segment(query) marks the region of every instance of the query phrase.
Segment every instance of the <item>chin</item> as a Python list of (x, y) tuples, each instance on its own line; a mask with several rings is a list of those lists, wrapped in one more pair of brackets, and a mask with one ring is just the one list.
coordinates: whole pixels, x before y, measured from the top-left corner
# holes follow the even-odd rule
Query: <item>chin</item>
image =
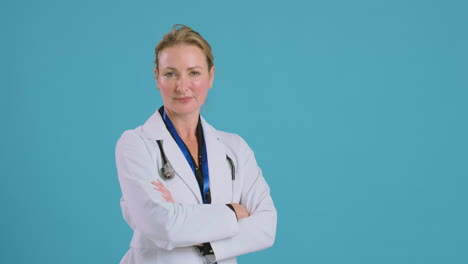
[(168, 107), (166, 104), (166, 108), (171, 112), (174, 114), (181, 115), (188, 115), (194, 113), (194, 112), (199, 113), (200, 109), (200, 107), (199, 106), (189, 105), (172, 105)]

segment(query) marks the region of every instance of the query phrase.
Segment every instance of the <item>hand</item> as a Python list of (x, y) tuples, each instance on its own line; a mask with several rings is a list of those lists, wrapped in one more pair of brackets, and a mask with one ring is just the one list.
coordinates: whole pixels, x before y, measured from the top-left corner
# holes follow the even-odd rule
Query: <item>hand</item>
[(152, 189), (154, 189), (160, 192), (161, 192), (162, 196), (165, 200), (167, 202), (174, 203), (174, 201), (170, 192), (163, 184), (159, 179), (156, 181), (150, 182), (156, 187)]
[[(165, 200), (167, 202), (174, 203), (174, 201), (170, 192), (163, 184), (159, 179), (156, 181), (150, 182), (157, 187), (152, 188), (160, 192), (161, 192), (162, 196)], [(203, 243), (201, 243), (194, 246), (201, 247), (203, 246)]]
[(249, 217), (250, 215), (246, 208), (243, 206), (239, 204), (235, 203), (231, 203), (234, 209), (238, 220)]

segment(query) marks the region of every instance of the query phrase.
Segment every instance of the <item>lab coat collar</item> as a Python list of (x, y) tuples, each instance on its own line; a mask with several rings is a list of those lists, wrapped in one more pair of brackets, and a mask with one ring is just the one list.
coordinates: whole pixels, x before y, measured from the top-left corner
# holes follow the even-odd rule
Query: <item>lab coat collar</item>
[(160, 114), (158, 110), (156, 110), (152, 115), (144, 124), (142, 127), (142, 132), (148, 139), (155, 140), (163, 140), (171, 137), (170, 133), (167, 130)]
[[(210, 188), (212, 203), (220, 202), (224, 202), (232, 196), (231, 180), (229, 168), (227, 166), (225, 147), (220, 138), (216, 129), (207, 123), (203, 117), (201, 117), (202, 124), (208, 156), (208, 163), (210, 178)], [(175, 169), (176, 173), (189, 187), (197, 199), (201, 204), (201, 193), (196, 179), (191, 168), (177, 144), (168, 131), (158, 110), (149, 118), (142, 127), (141, 132), (148, 138), (152, 140), (162, 140), (165, 153), (169, 161)]]
[[(168, 138), (172, 139), (172, 137), (167, 129), (161, 116), (157, 109), (147, 121), (146, 121), (142, 127), (142, 133), (148, 138), (154, 140), (163, 140)], [(206, 122), (206, 121), (202, 116), (201, 119), (204, 135), (205, 133), (205, 141), (207, 137), (213, 137), (219, 140), (219, 137), (216, 129)]]

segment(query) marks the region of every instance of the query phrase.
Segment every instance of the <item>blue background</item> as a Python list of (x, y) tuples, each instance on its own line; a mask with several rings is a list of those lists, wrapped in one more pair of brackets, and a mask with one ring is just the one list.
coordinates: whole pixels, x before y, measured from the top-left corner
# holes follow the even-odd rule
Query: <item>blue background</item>
[(212, 44), (217, 68), (214, 87), (203, 110), (204, 117), (218, 129), (238, 133), (251, 145), (271, 187), (279, 218), (276, 242), (273, 248), (240, 257), (240, 263), (468, 263), (468, 5), (466, 1), (210, 1), (51, 1), (2, 1), (0, 9), (1, 44), (0, 77), (1, 152), (0, 263), (118, 263), (130, 245), (131, 231), (122, 218), (119, 206), (120, 190), (115, 168), (114, 145), (123, 131), (141, 125), (161, 103), (152, 72), (154, 46), (174, 23), (186, 24), (197, 30)]

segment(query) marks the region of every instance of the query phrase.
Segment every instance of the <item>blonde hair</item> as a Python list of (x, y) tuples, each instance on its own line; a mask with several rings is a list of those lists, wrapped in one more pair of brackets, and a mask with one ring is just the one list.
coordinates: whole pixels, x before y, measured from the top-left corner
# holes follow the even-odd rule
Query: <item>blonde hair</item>
[(200, 34), (189, 27), (181, 24), (175, 24), (170, 32), (165, 35), (162, 39), (157, 45), (155, 49), (155, 65), (158, 69), (158, 54), (165, 48), (173, 46), (180, 44), (185, 44), (192, 45), (196, 46), (201, 49), (206, 56), (208, 66), (208, 70), (210, 70), (214, 64), (214, 58), (211, 47), (209, 44)]

